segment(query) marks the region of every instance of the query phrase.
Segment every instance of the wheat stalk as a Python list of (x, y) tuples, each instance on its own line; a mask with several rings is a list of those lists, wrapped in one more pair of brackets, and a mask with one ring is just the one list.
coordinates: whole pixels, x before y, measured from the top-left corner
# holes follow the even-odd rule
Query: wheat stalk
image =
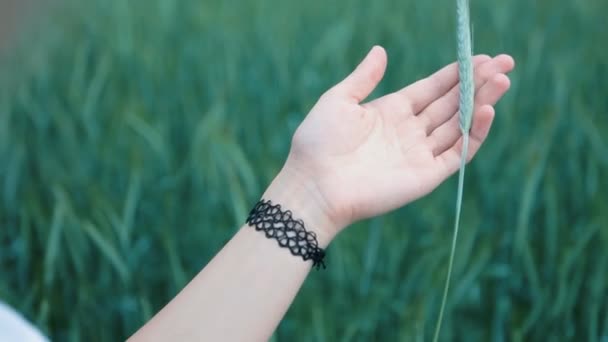
[(474, 101), (474, 86), (471, 39), (469, 11), (469, 0), (457, 0), (457, 50), (458, 66), (460, 82), (460, 107), (459, 120), (462, 137), (462, 149), (460, 165), (458, 189), (457, 195), (455, 223), (447, 274), (441, 306), (433, 341), (437, 341), (439, 336), (442, 320), (447, 298), (451, 276), (458, 233), (462, 200), (465, 169), (469, 140), (469, 133), (472, 121)]

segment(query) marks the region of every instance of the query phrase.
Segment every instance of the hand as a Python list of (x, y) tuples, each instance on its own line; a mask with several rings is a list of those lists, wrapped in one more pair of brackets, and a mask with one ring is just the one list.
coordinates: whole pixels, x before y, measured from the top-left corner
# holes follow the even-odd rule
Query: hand
[[(357, 220), (378, 215), (404, 205), (430, 192), (459, 168), (461, 152), (461, 134), (458, 122), (458, 73), (456, 64), (449, 65), (432, 75), (398, 91), (366, 103), (362, 103), (382, 79), (386, 68), (387, 58), (384, 48), (374, 47), (352, 74), (324, 94), (295, 132), (288, 158), (283, 169), (265, 196), (272, 199), (277, 187), (293, 188), (295, 183), (309, 195), (308, 200), (316, 202), (319, 210), (314, 215), (324, 215), (324, 220), (316, 219), (325, 230), (324, 235), (333, 236), (344, 227)], [(474, 156), (487, 136), (494, 117), (493, 106), (509, 88), (510, 82), (506, 74), (514, 68), (514, 61), (510, 56), (502, 55), (492, 58), (481, 55), (474, 57), (476, 90), (474, 115), (468, 154), (470, 159)]]

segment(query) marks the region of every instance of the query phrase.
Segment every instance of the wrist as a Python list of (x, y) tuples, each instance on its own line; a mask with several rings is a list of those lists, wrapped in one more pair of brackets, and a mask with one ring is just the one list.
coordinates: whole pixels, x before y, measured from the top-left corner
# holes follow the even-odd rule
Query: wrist
[(330, 243), (342, 227), (331, 218), (329, 207), (326, 202), (316, 183), (311, 179), (288, 167), (284, 167), (274, 179), (263, 195), (262, 199), (271, 201), (275, 204), (280, 204), (283, 209), (291, 211), (295, 219), (300, 219), (304, 222), (305, 230), (316, 233), (319, 247), (324, 248)]

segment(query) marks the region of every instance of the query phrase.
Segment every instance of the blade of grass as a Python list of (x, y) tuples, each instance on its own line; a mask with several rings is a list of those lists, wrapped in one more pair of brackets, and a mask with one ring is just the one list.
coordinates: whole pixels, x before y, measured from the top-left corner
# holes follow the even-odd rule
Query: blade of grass
[(124, 284), (129, 278), (129, 273), (127, 264), (121, 257), (116, 248), (107, 239), (102, 236), (97, 227), (90, 222), (84, 222), (82, 227), (94, 244), (98, 248), (102, 255), (106, 257), (117, 273)]
[(54, 268), (58, 253), (60, 250), (61, 238), (65, 216), (65, 208), (63, 202), (61, 201), (55, 205), (52, 216), (50, 230), (47, 242), (47, 246), (44, 261), (44, 284), (48, 289), (52, 284), (56, 273)]

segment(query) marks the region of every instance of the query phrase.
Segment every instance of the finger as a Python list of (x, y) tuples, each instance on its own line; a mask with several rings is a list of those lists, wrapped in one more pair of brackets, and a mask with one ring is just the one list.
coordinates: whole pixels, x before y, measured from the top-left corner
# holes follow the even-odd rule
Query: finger
[[(481, 110), (490, 110), (485, 107), (492, 108), (510, 87), (510, 80), (505, 74), (496, 74), (493, 78), (483, 85), (477, 93), (475, 98), (476, 106), (475, 112), (473, 118), (474, 121), (478, 115), (486, 115), (482, 113), (477, 113)], [(459, 124), (459, 114), (455, 113), (449, 120), (438, 127), (429, 136), (429, 140), (434, 154), (436, 157), (455, 144), (461, 135)]]
[[(407, 96), (408, 96), (404, 91), (393, 93), (375, 100), (367, 105), (378, 107), (377, 108), (391, 116), (399, 118), (403, 117), (404, 112), (408, 112), (408, 114), (418, 114), (411, 111), (411, 102)], [(481, 55), (474, 58), (474, 64), (478, 65), (492, 60), (489, 56)], [(444, 68), (452, 68), (452, 64)], [(436, 86), (441, 87), (437, 82)], [(438, 75), (441, 71), (437, 73)], [(434, 91), (432, 90), (428, 92)], [(456, 74), (457, 76), (457, 69)]]
[[(397, 96), (408, 101), (411, 106), (413, 112), (417, 113), (426, 107), (431, 103), (445, 94), (458, 82), (458, 67), (457, 63), (452, 63), (426, 78), (420, 80), (396, 92)], [(490, 60), (490, 57), (486, 55), (478, 55), (473, 58), (474, 64)]]
[[(494, 110), (488, 110), (484, 109), (477, 112), (479, 114), (475, 116), (470, 133), (469, 147), (467, 153), (467, 162), (473, 158), (486, 138), (488, 134), (495, 115)], [(452, 174), (458, 170), (460, 166), (461, 155), (462, 151), (462, 137), (460, 137), (454, 145), (436, 157), (436, 161), (442, 165), (446, 171), (446, 177)]]
[(381, 46), (374, 46), (363, 60), (352, 73), (334, 87), (330, 92), (341, 96), (345, 96), (359, 103), (365, 99), (376, 87), (383, 77), (386, 69), (387, 61), (386, 51)]
[[(436, 100), (421, 112), (418, 116), (424, 123), (428, 135), (438, 127), (447, 121), (456, 114), (459, 104), (459, 88), (457, 84), (444, 96)], [(500, 55), (488, 62), (482, 64), (475, 69), (475, 81), (476, 91), (482, 88), (484, 84), (498, 74), (505, 74), (513, 70), (514, 66), (514, 61), (510, 56), (504, 55)], [(491, 102), (477, 102), (483, 105)], [(476, 97), (476, 101), (482, 98)]]
[(503, 73), (496, 74), (487, 82), (479, 89), (475, 96), (475, 101), (477, 105), (484, 105), (486, 104), (495, 105), (500, 99), (508, 90), (511, 84), (509, 77)]
[[(433, 156), (437, 157), (453, 146), (461, 136), (460, 124), (458, 115), (454, 115), (450, 120), (435, 130), (429, 138)], [(476, 107), (474, 114), (474, 118), (480, 116), (484, 116), (491, 115), (488, 113), (494, 114), (494, 108), (490, 105), (486, 104), (486, 105)]]

